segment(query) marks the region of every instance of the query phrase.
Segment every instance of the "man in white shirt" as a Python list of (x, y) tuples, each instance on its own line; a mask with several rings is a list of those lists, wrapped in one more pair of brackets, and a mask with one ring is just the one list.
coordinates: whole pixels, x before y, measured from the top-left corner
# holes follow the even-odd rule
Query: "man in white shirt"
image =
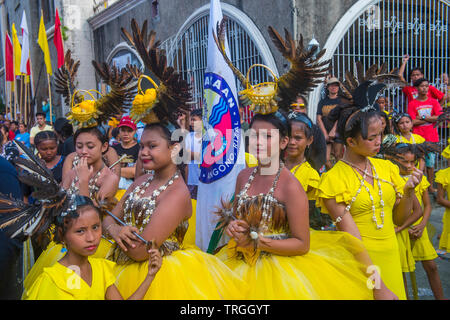
[(49, 125), (46, 124), (45, 119), (46, 115), (44, 114), (46, 113), (38, 112), (36, 114), (36, 124), (32, 129), (31, 127), (30, 136), (30, 144), (34, 146), (34, 138), (36, 134), (42, 131), (53, 131), (53, 127)]

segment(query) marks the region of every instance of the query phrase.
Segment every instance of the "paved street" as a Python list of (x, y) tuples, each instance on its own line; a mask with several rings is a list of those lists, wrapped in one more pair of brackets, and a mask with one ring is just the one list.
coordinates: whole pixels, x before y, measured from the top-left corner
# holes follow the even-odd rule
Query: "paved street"
[[(438, 245), (439, 241), (437, 237), (441, 232), (443, 227), (442, 218), (445, 210), (436, 203), (432, 196), (431, 198), (433, 205), (433, 210), (429, 222), (432, 226), (428, 228), (428, 232), (433, 235), (432, 242), (435, 249), (438, 249)], [(434, 300), (434, 297), (430, 288), (426, 274), (420, 262), (416, 263), (416, 272), (415, 270), (418, 288), (419, 300)], [(447, 259), (437, 258), (436, 260), (441, 280), (443, 286), (444, 294), (447, 299), (450, 299), (450, 254), (446, 254)], [(411, 284), (409, 274), (407, 276), (409, 295), (412, 300), (412, 296)]]

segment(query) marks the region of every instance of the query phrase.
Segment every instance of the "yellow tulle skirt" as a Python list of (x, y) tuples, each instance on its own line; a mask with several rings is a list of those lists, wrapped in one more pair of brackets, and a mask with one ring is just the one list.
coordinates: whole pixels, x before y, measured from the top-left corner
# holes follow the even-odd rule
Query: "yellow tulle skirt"
[[(144, 298), (146, 300), (213, 300), (223, 299), (227, 300), (244, 299), (248, 290), (246, 284), (222, 262), (214, 256), (203, 252), (192, 247), (185, 247), (181, 249), (173, 252), (168, 256), (164, 256), (161, 268), (156, 275), (151, 285)], [(116, 277), (116, 285), (122, 295), (125, 299), (135, 292), (138, 287), (142, 282), (148, 272), (148, 261), (144, 261), (123, 265), (116, 265), (115, 273)]]
[[(62, 244), (58, 244), (53, 241), (51, 241), (45, 250), (41, 254), (31, 269), (24, 281), (24, 289), (28, 290), (43, 271), (44, 268), (50, 267), (64, 256), (66, 251)], [(92, 258), (105, 258), (113, 245), (105, 239), (103, 237), (100, 242), (99, 246), (96, 251), (92, 256)]]
[(218, 252), (217, 256), (236, 273), (245, 280), (249, 288), (246, 299), (263, 300), (307, 299), (320, 300), (339, 300), (344, 299), (357, 300), (361, 299), (366, 300), (373, 299), (373, 292), (368, 286), (369, 275), (365, 273), (366, 267), (355, 258), (361, 251), (361, 241), (346, 233), (342, 232), (316, 231), (311, 230), (310, 250), (307, 254), (299, 256), (283, 256), (272, 254), (261, 254), (254, 263), (248, 263), (243, 259), (236, 256), (233, 240)]
[(397, 240), (398, 244), (402, 272), (411, 272), (415, 271), (415, 260), (411, 248), (411, 243), (409, 235), (408, 229), (405, 229), (396, 233)]

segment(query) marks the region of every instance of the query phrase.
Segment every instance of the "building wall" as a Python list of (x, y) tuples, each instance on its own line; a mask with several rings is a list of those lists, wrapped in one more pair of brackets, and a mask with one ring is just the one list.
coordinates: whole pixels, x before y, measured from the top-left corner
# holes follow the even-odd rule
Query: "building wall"
[[(145, 20), (149, 20), (149, 28), (154, 29), (157, 33), (158, 38), (163, 41), (175, 35), (194, 11), (203, 6), (209, 4), (210, 0), (171, 0), (159, 1), (159, 19), (151, 19), (152, 0), (139, 0), (131, 1), (117, 0), (109, 4), (107, 9), (100, 8), (100, 12), (94, 13), (92, 0), (55, 0), (55, 5), (60, 13), (62, 24), (68, 27), (67, 33), (68, 37), (64, 44), (66, 50), (70, 48), (75, 59), (79, 59), (81, 63), (78, 73), (79, 89), (91, 89), (96, 87), (97, 82), (91, 60), (104, 61), (115, 47), (124, 40), (121, 35), (120, 27), (124, 27), (130, 31), (130, 22), (133, 17), (141, 24)], [(264, 36), (276, 62), (279, 73), (285, 72), (289, 65), (274, 46), (268, 36), (267, 27), (272, 26), (282, 34), (285, 27), (291, 34), (303, 34), (305, 46), (313, 37), (317, 39), (322, 47), (334, 27), (342, 16), (357, 0), (259, 0), (255, 1), (233, 0), (221, 0), (243, 11), (254, 23)], [(5, 2), (5, 7), (9, 17), (8, 31), (13, 21), (20, 27), (23, 7), (27, 12), (30, 29), (30, 35), (31, 39), (37, 39), (40, 14), (40, 9), (37, 1), (22, 1), (10, 0)], [(32, 64), (38, 109), (41, 99), (48, 96), (47, 82), (42, 52), (38, 45), (31, 45)], [(53, 33), (50, 25), (47, 30), (53, 70), (56, 70), (56, 53), (53, 43)], [(120, 10), (114, 13), (110, 20), (105, 23), (98, 23), (102, 18), (117, 9), (134, 3), (139, 4), (130, 10)], [(53, 104), (59, 115), (63, 114), (68, 110), (63, 108), (61, 99), (57, 94), (53, 94)], [(4, 82), (4, 75), (0, 81)]]

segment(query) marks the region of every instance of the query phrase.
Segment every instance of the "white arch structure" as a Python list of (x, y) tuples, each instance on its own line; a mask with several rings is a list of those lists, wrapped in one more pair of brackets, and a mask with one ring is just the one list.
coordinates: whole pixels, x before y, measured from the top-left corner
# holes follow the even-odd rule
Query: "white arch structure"
[[(354, 22), (359, 17), (371, 6), (381, 1), (382, 0), (360, 0), (352, 6), (338, 22), (329, 36), (323, 48), (327, 50), (323, 58), (325, 60), (332, 59), (335, 52), (340, 42)], [(323, 86), (318, 86), (311, 94), (309, 104), (310, 106), (314, 106), (314, 108), (309, 108), (308, 114), (314, 122), (316, 119), (316, 109), (320, 99), (320, 93)]]
[[(275, 74), (277, 76), (279, 75), (277, 67), (271, 51), (265, 39), (259, 29), (249, 17), (243, 12), (237, 8), (227, 3), (221, 3), (221, 6), (223, 14), (231, 18), (239, 24), (246, 32), (253, 41), (259, 52), (264, 64), (268, 66)], [(179, 30), (171, 42), (171, 46), (168, 53), (169, 58), (171, 55), (171, 49), (178, 44), (176, 43), (180, 37), (194, 22), (203, 17), (209, 15), (210, 9), (210, 4), (208, 3), (199, 8), (193, 12), (180, 28)]]
[[(323, 58), (324, 60), (328, 59), (332, 59), (335, 53), (337, 48), (346, 34), (349, 29), (360, 16), (368, 9), (372, 6), (378, 4), (383, 0), (359, 0), (351, 7), (339, 21), (336, 25), (333, 30), (330, 34), (323, 48), (327, 50)], [(323, 85), (316, 88), (310, 95), (310, 101), (309, 105), (314, 107), (309, 109), (309, 115), (315, 122), (316, 116), (316, 110), (318, 103), (320, 99), (320, 93), (322, 89)], [(450, 0), (438, 0), (442, 3), (450, 6)]]

